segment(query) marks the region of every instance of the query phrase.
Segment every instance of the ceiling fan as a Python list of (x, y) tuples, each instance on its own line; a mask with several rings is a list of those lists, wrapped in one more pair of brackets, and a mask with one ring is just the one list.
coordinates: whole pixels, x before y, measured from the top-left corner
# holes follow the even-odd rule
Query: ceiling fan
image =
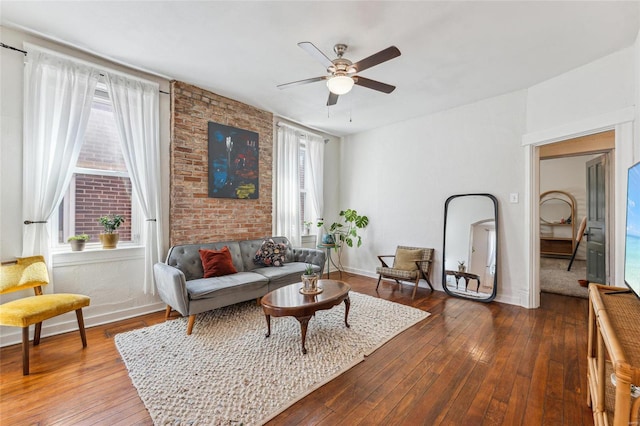
[(325, 66), (328, 74), (324, 76), (311, 78), (278, 85), (279, 90), (299, 85), (325, 80), (330, 92), (327, 102), (327, 106), (336, 105), (339, 96), (347, 93), (352, 89), (353, 85), (357, 85), (382, 92), (387, 93), (391, 93), (395, 88), (395, 86), (380, 82), (356, 75), (357, 73), (402, 55), (397, 47), (391, 46), (376, 53), (355, 63), (343, 57), (348, 47), (346, 44), (336, 44), (334, 48), (337, 58), (333, 60), (329, 59), (323, 52), (310, 42), (301, 42), (297, 44), (313, 57)]

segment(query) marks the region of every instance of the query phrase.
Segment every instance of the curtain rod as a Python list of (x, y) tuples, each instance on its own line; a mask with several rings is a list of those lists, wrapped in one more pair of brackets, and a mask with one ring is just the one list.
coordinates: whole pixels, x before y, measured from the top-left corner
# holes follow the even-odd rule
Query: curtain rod
[[(27, 51), (8, 45), (4, 43), (0, 42), (0, 47), (5, 48), (22, 53), (26, 56), (28, 53)], [(160, 93), (167, 94), (171, 94), (168, 92), (166, 92), (162, 90), (159, 90)], [(100, 76), (104, 77), (104, 74), (101, 73)]]
[[(322, 135), (313, 132), (306, 129), (302, 127), (279, 121), (276, 124), (277, 127), (288, 127), (301, 132), (312, 135), (320, 137), (322, 137)], [(324, 138), (324, 143), (327, 143), (331, 140), (327, 138)]]
[(1, 47), (16, 51), (23, 53), (26, 57), (27, 54), (27, 51), (22, 50), (9, 45), (5, 44), (1, 42), (0, 41), (0, 45)]

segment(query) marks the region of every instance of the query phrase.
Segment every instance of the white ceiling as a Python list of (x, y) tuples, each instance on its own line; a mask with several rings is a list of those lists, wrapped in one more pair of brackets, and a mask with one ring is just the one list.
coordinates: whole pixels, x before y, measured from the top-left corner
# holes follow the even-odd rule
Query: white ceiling
[[(415, 1), (408, 2), (246, 1), (68, 1), (4, 1), (0, 2), (1, 22), (3, 26), (25, 30), (137, 68), (189, 83), (335, 135), (346, 135), (465, 104), (481, 99), (525, 88), (633, 44), (639, 30), (640, 2), (605, 1), (453, 2)], [(328, 91), (323, 81), (279, 91), (277, 84), (325, 75), (324, 67), (296, 44), (301, 41), (310, 41), (333, 59), (333, 44), (344, 43), (350, 45), (346, 57), (355, 62), (391, 45), (398, 46), (403, 56), (362, 72), (362, 76), (395, 85), (398, 89), (388, 95), (357, 86), (330, 108), (325, 107)]]

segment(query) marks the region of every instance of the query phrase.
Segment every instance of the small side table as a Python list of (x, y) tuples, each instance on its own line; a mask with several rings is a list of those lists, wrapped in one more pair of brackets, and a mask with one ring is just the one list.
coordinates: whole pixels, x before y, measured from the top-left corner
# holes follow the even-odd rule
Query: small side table
[(480, 284), (480, 279), (478, 275), (459, 271), (445, 270), (445, 274), (454, 276), (456, 283), (456, 290), (458, 287), (458, 283), (460, 278), (464, 279), (465, 283), (465, 291), (467, 291), (469, 282), (471, 280), (477, 280), (477, 285), (476, 292), (478, 292)]
[(339, 267), (335, 264), (331, 256), (331, 250), (339, 246), (335, 243), (331, 244), (324, 244), (322, 243), (317, 246), (317, 248), (322, 249), (326, 249), (327, 263), (327, 277), (329, 280), (330, 276), (330, 265), (333, 264), (335, 269), (339, 272), (340, 279), (342, 279), (342, 272)]

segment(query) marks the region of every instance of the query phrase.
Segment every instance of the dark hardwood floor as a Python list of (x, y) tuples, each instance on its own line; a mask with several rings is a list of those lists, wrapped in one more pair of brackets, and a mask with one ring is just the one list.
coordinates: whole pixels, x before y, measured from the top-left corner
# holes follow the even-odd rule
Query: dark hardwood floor
[[(587, 300), (542, 293), (541, 309), (531, 310), (498, 303), (483, 304), (449, 297), (442, 293), (419, 289), (415, 302), (411, 300), (411, 288), (407, 284), (402, 291), (390, 283), (381, 283), (379, 297), (430, 311), (431, 316), (393, 339), (361, 363), (298, 402), (268, 423), (272, 425), (390, 425), (593, 425), (592, 413), (586, 402), (586, 380)], [(113, 334), (163, 321), (164, 311), (87, 330), (88, 347), (83, 351), (78, 332), (44, 338), (39, 347), (31, 349), (31, 376), (22, 377), (20, 345), (0, 349), (0, 424), (5, 425), (120, 425), (151, 424), (150, 418), (130, 380), (113, 342)], [(354, 291), (375, 296), (376, 279), (343, 275)]]

